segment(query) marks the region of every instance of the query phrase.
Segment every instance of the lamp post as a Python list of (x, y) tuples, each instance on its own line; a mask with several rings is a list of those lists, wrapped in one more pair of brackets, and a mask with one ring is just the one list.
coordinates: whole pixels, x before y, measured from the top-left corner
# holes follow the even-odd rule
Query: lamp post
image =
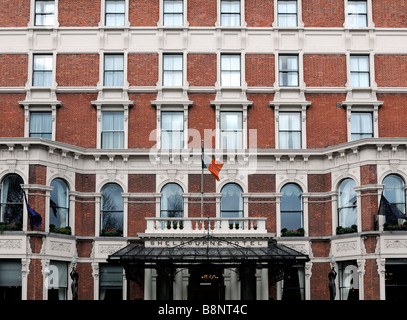
[(335, 270), (335, 265), (336, 261), (334, 256), (332, 255), (330, 262), (331, 268), (331, 270), (328, 275), (329, 281), (329, 286), (330, 300), (335, 300), (336, 294), (336, 286), (335, 281), (337, 274)]

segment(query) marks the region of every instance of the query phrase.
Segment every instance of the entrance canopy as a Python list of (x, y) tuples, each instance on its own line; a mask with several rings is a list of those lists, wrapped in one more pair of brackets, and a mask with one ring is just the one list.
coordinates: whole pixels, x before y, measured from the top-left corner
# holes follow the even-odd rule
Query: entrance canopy
[(288, 264), (303, 263), (309, 261), (308, 256), (286, 246), (276, 243), (276, 241), (269, 241), (267, 246), (261, 247), (243, 246), (232, 240), (207, 235), (203, 237), (190, 240), (174, 246), (154, 247), (146, 247), (144, 243), (130, 244), (118, 251), (108, 257), (108, 262), (137, 266), (143, 268), (153, 268), (158, 265), (169, 263), (175, 267), (191, 267), (202, 264), (217, 264), (227, 267), (236, 267), (246, 263), (255, 263), (257, 268), (267, 268), (271, 265), (280, 264)]

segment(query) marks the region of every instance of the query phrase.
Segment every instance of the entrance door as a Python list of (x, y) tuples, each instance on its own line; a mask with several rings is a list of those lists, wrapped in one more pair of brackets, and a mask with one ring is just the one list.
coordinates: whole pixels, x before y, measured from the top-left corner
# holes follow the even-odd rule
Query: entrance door
[(190, 275), (188, 289), (188, 299), (191, 300), (207, 301), (209, 300), (214, 301), (225, 300), (225, 290), (223, 280), (223, 270), (214, 266), (209, 265), (205, 265), (198, 268), (190, 269)]

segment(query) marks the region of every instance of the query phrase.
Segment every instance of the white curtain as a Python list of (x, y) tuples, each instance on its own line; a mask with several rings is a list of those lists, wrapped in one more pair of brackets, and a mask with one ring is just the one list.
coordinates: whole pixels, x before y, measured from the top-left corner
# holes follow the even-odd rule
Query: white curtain
[(281, 27), (297, 26), (297, 1), (278, 1), (278, 25)]
[(241, 69), (240, 62), (240, 55), (222, 55), (221, 58), (221, 85), (224, 86), (240, 86), (241, 82), (241, 78), (240, 69)]
[(222, 0), (221, 3), (221, 25), (224, 26), (240, 26), (240, 1), (226, 0), (228, 1)]
[(350, 27), (366, 27), (367, 25), (367, 10), (366, 1), (348, 1), (348, 23)]
[(123, 112), (102, 112), (102, 149), (118, 149), (123, 148), (124, 144), (124, 116)]
[(52, 84), (52, 67), (53, 59), (52, 55), (34, 55), (34, 64), (33, 68), (34, 72), (33, 75), (33, 85), (36, 86), (51, 86)]
[(119, 1), (115, 0), (113, 1), (106, 1), (106, 9), (105, 7), (106, 15), (106, 20), (105, 22), (106, 26), (123, 26), (124, 24), (125, 10), (125, 1)]
[(370, 113), (352, 113), (351, 116), (351, 130), (352, 140), (362, 139), (365, 138), (369, 138), (373, 136), (373, 127), (372, 114)]
[(221, 147), (225, 149), (241, 149), (243, 146), (243, 131), (242, 112), (221, 112), (221, 121), (220, 125), (221, 129)]
[(356, 87), (369, 87), (370, 83), (369, 76), (369, 69), (370, 71), (369, 62), (369, 57), (367, 56), (351, 56), (350, 59), (351, 81), (351, 86)]
[(39, 137), (49, 139), (53, 138), (52, 137), (52, 116), (51, 112), (34, 112), (30, 114), (30, 136), (33, 137)]
[(354, 189), (355, 185), (354, 180), (350, 179), (345, 179), (341, 184), (339, 190), (338, 209), (339, 207), (339, 226), (345, 227), (349, 227), (354, 224), (357, 225), (356, 197), (356, 193)]
[(123, 55), (106, 55), (105, 57), (104, 68), (105, 75), (104, 80), (104, 85), (107, 86), (121, 86), (123, 85), (124, 77), (124, 62)]
[(162, 123), (161, 140), (161, 149), (182, 149), (183, 147), (184, 120), (184, 116), (182, 112), (162, 112), (162, 118), (161, 125)]
[(183, 24), (183, 1), (181, 0), (165, 0), (164, 3), (164, 25), (167, 26), (182, 26)]
[(35, 4), (35, 11), (36, 15), (35, 20), (35, 25), (41, 26), (52, 25), (54, 24), (54, 1), (36, 1)]
[(301, 149), (301, 113), (279, 113), (279, 147), (282, 149)]
[(166, 86), (182, 86), (183, 78), (182, 74), (183, 66), (183, 59), (182, 55), (164, 55), (163, 64), (163, 85)]
[(298, 86), (299, 82), (298, 77), (298, 72), (299, 68), (298, 63), (298, 56), (294, 55), (290, 55), (286, 56), (283, 55), (279, 57), (279, 77), (280, 77), (279, 81), (281, 86)]

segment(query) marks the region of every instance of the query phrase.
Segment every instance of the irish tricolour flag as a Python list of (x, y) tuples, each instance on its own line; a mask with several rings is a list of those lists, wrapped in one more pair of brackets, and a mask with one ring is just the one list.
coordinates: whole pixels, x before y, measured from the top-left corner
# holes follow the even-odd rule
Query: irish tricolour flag
[(220, 181), (219, 177), (219, 173), (223, 165), (223, 163), (217, 162), (216, 162), (214, 158), (209, 156), (204, 153), (203, 148), (202, 151), (202, 168), (207, 168), (218, 181)]

